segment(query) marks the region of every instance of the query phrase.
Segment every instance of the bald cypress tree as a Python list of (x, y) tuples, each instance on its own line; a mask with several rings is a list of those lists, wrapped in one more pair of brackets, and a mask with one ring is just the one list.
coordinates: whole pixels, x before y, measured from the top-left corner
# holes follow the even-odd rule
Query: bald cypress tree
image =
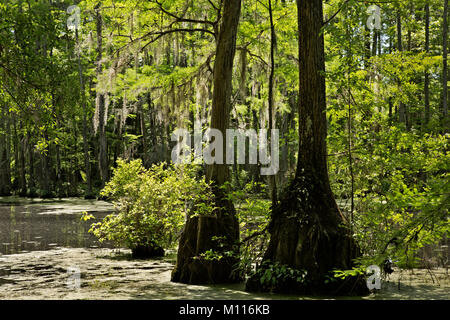
[[(327, 133), (325, 84), (324, 41), (321, 30), (323, 23), (322, 0), (297, 0), (299, 43), (299, 98), (298, 102), (299, 120), (299, 144), (298, 159), (295, 177), (283, 194), (279, 205), (273, 208), (269, 230), (271, 238), (260, 267), (263, 271), (266, 265), (280, 264), (298, 270), (307, 271), (306, 281), (302, 283), (294, 281), (279, 281), (272, 290), (286, 292), (329, 293), (338, 294), (364, 290), (366, 284), (360, 279), (349, 279), (343, 283), (325, 284), (325, 279), (333, 269), (352, 269), (353, 261), (359, 254), (358, 248), (351, 236), (345, 220), (336, 203), (331, 189), (328, 175), (326, 137)], [(267, 290), (260, 281), (262, 272), (258, 272), (247, 283), (247, 290)]]
[[(238, 279), (232, 275), (232, 271), (237, 259), (230, 257), (225, 257), (219, 260), (211, 260), (199, 259), (200, 255), (206, 251), (212, 249), (216, 251), (228, 251), (233, 249), (233, 245), (239, 241), (239, 227), (233, 203), (225, 197), (224, 191), (221, 187), (230, 179), (228, 165), (215, 163), (207, 166), (206, 178), (212, 185), (215, 197), (213, 205), (217, 208), (212, 216), (198, 216), (188, 217), (185, 228), (181, 236), (180, 240), (176, 266), (172, 274), (172, 281), (192, 284), (209, 283), (233, 282)], [(211, 128), (220, 130), (225, 137), (226, 128), (228, 130), (231, 105), (233, 63), (236, 49), (236, 39), (241, 7), (241, 0), (228, 0), (223, 2), (223, 15), (217, 39), (214, 69), (214, 88), (212, 101), (211, 122)], [(223, 242), (219, 243), (213, 238), (221, 238)], [(226, 156), (224, 143), (224, 156)]]

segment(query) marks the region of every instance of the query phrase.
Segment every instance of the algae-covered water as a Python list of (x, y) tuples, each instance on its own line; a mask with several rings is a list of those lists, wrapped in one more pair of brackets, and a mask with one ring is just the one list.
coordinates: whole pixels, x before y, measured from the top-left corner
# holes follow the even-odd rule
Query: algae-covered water
[[(94, 236), (88, 232), (91, 223), (102, 218), (109, 213), (113, 212), (114, 208), (110, 203), (103, 201), (81, 199), (77, 198), (55, 199), (38, 199), (11, 197), (0, 197), (0, 254), (10, 254), (51, 249), (57, 247), (73, 247), (78, 248), (101, 247), (110, 247), (110, 244), (100, 244)], [(83, 210), (95, 215), (95, 220), (84, 222), (80, 220)]]
[[(0, 299), (241, 299), (334, 299), (338, 297), (318, 297), (272, 294), (257, 294), (244, 292), (244, 284), (199, 286), (174, 283), (169, 280), (176, 259), (175, 252), (171, 252), (163, 258), (148, 260), (132, 260), (129, 249), (113, 249), (110, 244), (101, 244), (87, 231), (92, 221), (86, 222), (79, 220), (83, 211), (91, 212), (97, 221), (113, 211), (113, 206), (107, 202), (74, 198), (49, 200), (2, 197), (0, 203)], [(351, 299), (445, 299), (450, 300), (450, 279), (447, 268), (429, 269), (397, 270), (387, 279), (383, 279), (381, 290), (365, 297), (351, 297)], [(77, 270), (78, 286), (74, 286), (73, 270)], [(344, 296), (338, 299), (350, 299)]]

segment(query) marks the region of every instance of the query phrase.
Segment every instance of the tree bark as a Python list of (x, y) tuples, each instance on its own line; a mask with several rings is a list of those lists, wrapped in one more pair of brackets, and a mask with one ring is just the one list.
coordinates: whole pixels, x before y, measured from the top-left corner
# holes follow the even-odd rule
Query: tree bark
[[(365, 287), (365, 283), (360, 278), (342, 283), (336, 282), (325, 284), (325, 278), (334, 269), (350, 269), (353, 265), (352, 259), (358, 256), (359, 249), (351, 236), (333, 196), (328, 178), (326, 138), (327, 133), (326, 112), (325, 79), (322, 73), (325, 69), (324, 56), (324, 41), (321, 32), (323, 17), (322, 0), (298, 0), (299, 56), (300, 63), (299, 82), (299, 149), (296, 176), (283, 195), (278, 206), (273, 209), (269, 229), (271, 236), (263, 261), (270, 264), (277, 263), (299, 270), (307, 270), (307, 281), (299, 283), (293, 280), (284, 281), (280, 280), (269, 287), (261, 283), (260, 278), (261, 273), (257, 272), (247, 283), (247, 290), (287, 292), (347, 294), (351, 292), (361, 292)], [(258, 267), (264, 271), (265, 263)]]
[[(188, 216), (185, 228), (180, 239), (176, 266), (172, 273), (172, 281), (193, 284), (234, 282), (238, 280), (237, 275), (233, 274), (233, 268), (238, 261), (237, 258), (223, 256), (221, 260), (208, 260), (201, 258), (201, 254), (210, 249), (219, 252), (230, 251), (239, 240), (239, 225), (232, 202), (224, 196), (224, 192), (221, 188), (229, 179), (229, 171), (226, 164), (213, 164), (207, 166), (206, 179), (212, 183), (213, 190), (215, 197), (213, 205), (217, 208), (212, 216)], [(214, 68), (214, 86), (211, 116), (211, 128), (218, 129), (224, 134), (229, 124), (229, 116), (231, 109), (232, 75), (233, 65), (236, 47), (236, 39), (241, 7), (241, 0), (228, 0), (223, 2), (223, 11), (222, 20), (217, 40)], [(223, 241), (219, 243), (212, 237), (222, 237)], [(224, 160), (226, 156), (224, 143)]]

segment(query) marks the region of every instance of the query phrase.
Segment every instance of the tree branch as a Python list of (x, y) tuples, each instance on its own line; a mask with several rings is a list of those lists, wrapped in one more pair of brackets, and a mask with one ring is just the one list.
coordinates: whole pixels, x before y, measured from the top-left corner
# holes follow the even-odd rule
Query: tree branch
[(213, 8), (217, 11), (220, 11), (220, 7), (219, 9), (211, 0), (208, 0), (208, 1)]
[(136, 39), (135, 41), (138, 40), (142, 40), (149, 36), (155, 35), (156, 37), (152, 39), (141, 48), (142, 49), (143, 49), (163, 36), (171, 33), (180, 32), (205, 32), (210, 34), (216, 37), (215, 33), (207, 29), (197, 28), (178, 28), (176, 29), (171, 29), (163, 31), (156, 32), (152, 32), (148, 33), (145, 35)]
[(174, 29), (170, 29), (163, 31), (150, 32), (129, 42), (116, 50), (115, 51), (113, 55), (117, 54), (118, 52), (127, 47), (128, 47), (137, 41), (145, 40), (147, 38), (151, 36), (155, 36), (156, 37), (152, 39), (142, 47), (141, 48), (142, 51), (145, 48), (150, 44), (154, 42), (165, 35), (177, 32), (204, 32), (210, 34), (216, 38), (216, 34), (213, 32), (207, 29), (199, 28), (178, 28)]
[(337, 11), (328, 19), (324, 22), (323, 21), (323, 25), (324, 25), (328, 24), (331, 20), (335, 18), (336, 16), (343, 8), (349, 1), (350, 0), (345, 0), (345, 1)]
[(240, 245), (241, 245), (246, 242), (256, 237), (264, 234), (268, 229), (268, 224), (265, 228), (259, 231), (253, 233), (242, 240), (239, 244)]
[(188, 19), (189, 18), (180, 17), (169, 11), (163, 8), (163, 4), (156, 0), (155, 1), (159, 7), (162, 12), (173, 18), (175, 18), (176, 22), (188, 22), (193, 23), (208, 24), (213, 26), (217, 23), (212, 21), (206, 20)]
[(240, 46), (235, 49), (240, 50), (247, 52), (251, 57), (256, 58), (261, 61), (264, 65), (268, 66), (268, 63), (260, 56), (251, 52), (247, 47), (248, 46)]

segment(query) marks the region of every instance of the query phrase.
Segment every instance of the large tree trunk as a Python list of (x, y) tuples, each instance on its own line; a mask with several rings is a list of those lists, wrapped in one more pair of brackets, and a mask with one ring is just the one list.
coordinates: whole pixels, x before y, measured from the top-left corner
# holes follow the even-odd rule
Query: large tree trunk
[[(181, 236), (178, 253), (177, 264), (172, 274), (172, 281), (194, 284), (207, 283), (218, 283), (233, 282), (239, 279), (233, 273), (233, 268), (237, 262), (237, 258), (225, 257), (219, 260), (207, 260), (200, 258), (201, 254), (210, 249), (220, 252), (232, 250), (234, 245), (239, 241), (239, 226), (232, 202), (224, 197), (223, 191), (220, 187), (229, 180), (229, 171), (226, 164), (212, 164), (207, 167), (207, 178), (212, 184), (215, 196), (214, 205), (217, 209), (213, 216), (188, 217), (185, 228)], [(228, 127), (231, 101), (233, 63), (236, 47), (236, 37), (240, 14), (241, 0), (226, 0), (223, 5), (223, 16), (217, 40), (216, 53), (214, 68), (214, 87), (211, 116), (211, 128), (218, 129), (225, 135), (225, 131)], [(223, 237), (221, 244), (214, 240), (213, 237)], [(224, 143), (224, 150), (224, 160), (226, 156)]]
[(350, 269), (353, 265), (352, 259), (358, 256), (358, 248), (351, 236), (336, 203), (330, 187), (327, 168), (326, 127), (326, 104), (324, 70), (324, 42), (321, 30), (323, 17), (321, 0), (298, 0), (299, 50), (300, 69), (299, 86), (299, 150), (296, 176), (281, 198), (280, 204), (273, 209), (269, 230), (271, 238), (263, 259), (264, 263), (259, 266), (259, 271), (264, 271), (265, 265), (278, 263), (294, 269), (307, 271), (306, 282), (298, 282), (292, 279), (286, 281), (280, 280), (273, 284), (267, 285), (259, 280), (264, 272), (257, 272), (247, 283), (247, 290), (272, 290), (281, 292), (323, 293), (346, 294), (354, 290), (361, 292), (360, 288), (365, 288), (365, 283), (360, 279), (340, 283), (336, 282), (325, 284), (325, 278), (334, 269)]

